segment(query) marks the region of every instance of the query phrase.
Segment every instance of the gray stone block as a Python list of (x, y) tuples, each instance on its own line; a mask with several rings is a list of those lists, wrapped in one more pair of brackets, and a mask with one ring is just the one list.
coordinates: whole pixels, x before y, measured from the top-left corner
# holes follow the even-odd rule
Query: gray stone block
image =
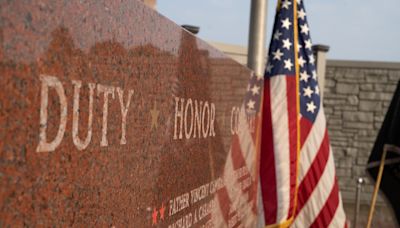
[(382, 102), (380, 101), (360, 101), (359, 105), (359, 109), (362, 111), (380, 111), (382, 108)]
[(358, 84), (342, 83), (337, 83), (336, 88), (336, 92), (340, 94), (358, 94), (359, 92), (359, 86)]
[(369, 123), (355, 122), (345, 122), (343, 125), (344, 129), (373, 129), (374, 127), (373, 123)]
[(367, 156), (369, 156), (371, 150), (373, 146), (373, 142), (368, 142), (354, 141), (353, 143), (353, 147), (355, 147), (359, 149), (358, 151), (358, 155), (363, 154)]
[(353, 164), (353, 158), (349, 157), (346, 157), (339, 159), (339, 167), (346, 168), (351, 168)]
[(347, 101), (350, 103), (348, 104), (354, 105), (358, 105), (359, 101), (358, 97), (354, 95), (353, 96), (349, 96), (347, 99)]
[(363, 91), (372, 91), (373, 89), (373, 84), (362, 84), (361, 86), (360, 84), (360, 89)]
[(325, 99), (324, 101), (324, 105), (328, 106), (330, 105), (334, 106), (336, 105), (345, 104), (347, 103), (345, 99)]
[(331, 88), (329, 87), (335, 87), (336, 83), (336, 81), (332, 79), (326, 79), (325, 82), (325, 87)]
[(369, 112), (356, 112), (344, 111), (343, 114), (343, 119), (344, 121), (348, 121), (370, 122), (372, 123), (374, 119), (373, 113)]
[(398, 80), (399, 82), (400, 78), (400, 71), (398, 70), (393, 70), (389, 71), (389, 80), (395, 82), (396, 84)]
[(358, 109), (358, 107), (357, 106), (347, 105), (338, 105), (334, 107), (334, 110), (349, 111), (357, 111)]
[(358, 149), (356, 148), (347, 148), (345, 151), (346, 156), (353, 157), (357, 157), (357, 155)]
[(328, 119), (328, 124), (331, 125), (342, 125), (342, 120), (341, 119), (337, 119), (332, 118)]
[(350, 177), (352, 174), (352, 170), (350, 169), (343, 168), (339, 168), (337, 169), (336, 170), (336, 175), (339, 177), (347, 177), (345, 176)]
[(374, 90), (377, 91), (381, 91), (385, 92), (392, 93), (394, 92), (396, 88), (396, 84), (394, 83), (392, 84), (375, 84), (374, 86)]
[(392, 99), (393, 93), (379, 92), (359, 92), (361, 93), (359, 95), (361, 99), (372, 100), (390, 101)]
[(363, 166), (354, 166), (353, 165), (352, 170), (354, 177), (362, 177), (367, 175), (365, 168), (365, 166), (361, 165)]
[(382, 82), (380, 83), (385, 82), (389, 79), (388, 78), (386, 75), (384, 75), (377, 73), (371, 73), (373, 74), (366, 75), (366, 81), (368, 82), (377, 83)]
[(357, 164), (360, 165), (366, 165), (368, 160), (368, 157), (358, 157), (357, 160)]

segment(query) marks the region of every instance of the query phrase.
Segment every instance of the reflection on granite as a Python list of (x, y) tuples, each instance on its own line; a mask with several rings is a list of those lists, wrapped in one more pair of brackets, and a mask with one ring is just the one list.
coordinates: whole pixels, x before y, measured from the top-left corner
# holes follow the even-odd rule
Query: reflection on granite
[[(231, 108), (241, 106), (247, 85), (239, 82), (250, 76), (250, 71), (220, 53), (167, 19), (148, 8), (138, 1), (80, 1), (23, 3), (10, 1), (1, 1), (0, 48), (0, 172), (0, 226), (127, 226), (140, 227), (161, 226), (179, 227), (179, 221), (199, 225), (207, 224), (213, 215), (211, 211), (200, 218), (201, 204), (215, 209), (213, 202), (215, 196), (207, 182), (216, 187), (214, 180), (224, 175), (235, 175), (225, 170), (233, 142), (231, 132)], [(193, 197), (199, 186), (207, 186), (207, 194), (197, 202)], [(249, 193), (248, 202), (255, 202), (255, 184), (243, 190)], [(225, 221), (236, 215), (228, 210), (221, 210)], [(186, 207), (184, 197), (176, 198), (189, 193), (190, 199)], [(247, 165), (244, 161), (238, 162), (234, 170)], [(179, 130), (183, 137), (173, 137)], [(247, 167), (249, 173), (255, 167)], [(220, 200), (219, 204), (228, 203)], [(215, 112), (213, 117), (212, 104)]]

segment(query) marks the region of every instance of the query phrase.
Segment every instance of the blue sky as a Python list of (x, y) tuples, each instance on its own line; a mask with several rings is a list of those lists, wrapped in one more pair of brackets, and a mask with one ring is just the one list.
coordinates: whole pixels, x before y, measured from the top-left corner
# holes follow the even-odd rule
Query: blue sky
[[(328, 55), (328, 59), (387, 61), (400, 62), (400, 21), (399, 16), (400, 0), (386, 0), (382, 1), (374, 0), (307, 0), (305, 3), (313, 44), (325, 44), (331, 46)], [(211, 41), (216, 41), (233, 44), (247, 45), (250, 11), (250, 0), (158, 0), (157, 5), (158, 11), (178, 24), (188, 24), (200, 26), (200, 32), (198, 36), (203, 39)], [(277, 0), (269, 0), (267, 23), (267, 47), (269, 43)]]

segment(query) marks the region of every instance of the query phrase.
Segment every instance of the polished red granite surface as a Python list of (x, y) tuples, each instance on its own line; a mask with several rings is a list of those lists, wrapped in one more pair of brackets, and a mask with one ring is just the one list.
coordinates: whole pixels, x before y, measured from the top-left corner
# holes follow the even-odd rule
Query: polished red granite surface
[(242, 106), (250, 71), (222, 54), (175, 24), (137, 1), (42, 1), (32, 2), (0, 1), (0, 227), (15, 226), (93, 226), (170, 227), (243, 225), (247, 227), (252, 226), (256, 216), (257, 156), (254, 147), (240, 147), (240, 137), (235, 133), (236, 111)]

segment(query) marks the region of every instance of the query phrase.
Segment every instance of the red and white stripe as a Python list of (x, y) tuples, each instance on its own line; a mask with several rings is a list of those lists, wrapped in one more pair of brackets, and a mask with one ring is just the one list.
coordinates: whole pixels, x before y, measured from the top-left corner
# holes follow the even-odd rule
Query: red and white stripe
[[(233, 135), (230, 150), (227, 156), (224, 168), (224, 177), (225, 187), (219, 190), (215, 196), (216, 207), (214, 209), (212, 214), (213, 224), (216, 227), (228, 227), (230, 219), (239, 213), (231, 209), (240, 209), (243, 216), (238, 222), (237, 224), (229, 224), (231, 225), (247, 227), (255, 227), (257, 222), (257, 184), (258, 177), (256, 155), (255, 135), (251, 133), (247, 120), (244, 107), (242, 105), (239, 116), (239, 131), (238, 135)], [(242, 179), (238, 179), (233, 175), (234, 171), (245, 166), (249, 173), (250, 174), (243, 177), (244, 178), (251, 178), (252, 182), (251, 186), (245, 189), (242, 189), (236, 186)], [(242, 202), (246, 202), (244, 206)]]
[(343, 208), (340, 194), (335, 172), (335, 167), (333, 155), (330, 145), (322, 104), (314, 124), (310, 123), (307, 119), (301, 117), (301, 148), (298, 181), (298, 197), (295, 218), (293, 223), (293, 227), (342, 227), (346, 226), (346, 219)]
[(297, 139), (297, 121), (296, 76), (277, 75), (266, 79), (264, 85), (263, 118), (260, 167), (261, 188), (264, 207), (264, 213), (266, 225), (277, 224), (283, 223), (293, 215), (296, 183)]

